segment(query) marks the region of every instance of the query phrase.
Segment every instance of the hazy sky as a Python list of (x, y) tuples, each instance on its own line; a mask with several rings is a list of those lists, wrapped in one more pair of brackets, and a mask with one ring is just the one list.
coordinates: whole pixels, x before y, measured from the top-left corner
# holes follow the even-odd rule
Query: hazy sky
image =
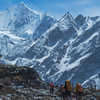
[(57, 17), (55, 18), (59, 18), (65, 14), (63, 13), (70, 12), (73, 16), (77, 16), (78, 14), (82, 14), (86, 16), (95, 16), (99, 15), (100, 17), (100, 0), (0, 0), (0, 10), (3, 10), (16, 4), (20, 2), (25, 2), (26, 5), (27, 3), (27, 5), (35, 10), (36, 10), (40, 12), (46, 12), (51, 15)]

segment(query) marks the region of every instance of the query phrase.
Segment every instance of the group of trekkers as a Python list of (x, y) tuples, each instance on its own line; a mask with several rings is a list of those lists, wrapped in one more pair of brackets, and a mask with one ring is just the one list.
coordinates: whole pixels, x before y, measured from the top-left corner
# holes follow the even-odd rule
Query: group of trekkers
[[(70, 81), (68, 80), (66, 80), (64, 85), (61, 85), (60, 87), (60, 91), (62, 100), (72, 100), (72, 93), (74, 93), (76, 98), (76, 100), (79, 100), (79, 97), (81, 100), (83, 93), (83, 89), (80, 83), (77, 83), (74, 89)], [(52, 81), (50, 84), (50, 94), (53, 95), (54, 91), (54, 87), (55, 87)]]

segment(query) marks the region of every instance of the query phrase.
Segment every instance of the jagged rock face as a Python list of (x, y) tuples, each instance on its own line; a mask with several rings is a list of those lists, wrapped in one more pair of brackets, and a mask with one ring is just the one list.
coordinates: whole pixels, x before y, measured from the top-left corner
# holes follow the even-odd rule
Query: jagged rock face
[[(30, 97), (30, 100), (38, 100), (35, 98), (38, 98), (38, 95), (45, 95), (43, 94), (47, 95), (48, 91), (49, 91), (47, 87), (47, 84), (41, 80), (37, 72), (32, 68), (20, 66), (19, 68), (18, 66), (6, 65), (0, 64), (0, 74), (1, 72), (0, 77), (0, 99), (2, 100), (6, 99), (4, 100), (23, 100), (21, 99), (28, 100)], [(43, 98), (45, 97), (41, 97)], [(46, 99), (42, 99), (44, 100)]]
[(60, 40), (64, 42), (68, 41), (69, 39), (74, 37), (76, 32), (76, 30), (72, 27), (67, 30), (63, 31), (60, 30), (59, 27), (57, 27), (49, 33), (48, 40), (48, 44), (47, 45), (53, 46), (54, 45)]
[(37, 39), (51, 27), (56, 21), (57, 20), (45, 14), (42, 16), (42, 19), (40, 23), (36, 29), (33, 35), (33, 39)]
[(78, 27), (80, 27), (85, 23), (86, 17), (85, 17), (81, 15), (77, 16), (75, 19), (76, 24), (77, 22)]
[[(83, 58), (86, 57), (87, 57), (91, 54), (87, 54), (90, 52), (94, 52), (95, 47), (96, 43), (97, 35), (98, 37), (99, 33), (98, 34), (95, 32), (98, 32), (99, 26), (98, 21), (97, 23), (93, 25), (93, 27), (83, 32), (83, 35), (81, 35), (77, 37), (71, 41), (69, 37), (67, 41), (67, 36), (66, 38), (64, 34), (64, 37), (61, 36), (63, 36), (62, 32), (63, 33), (57, 26), (55, 27), (46, 34), (48, 34), (45, 40), (43, 37), (43, 42), (42, 39), (40, 40), (44, 43), (39, 42), (31, 48), (29, 50), (27, 53), (27, 55), (29, 54), (34, 56), (38, 58), (38, 59), (41, 58), (47, 54), (49, 50), (47, 50), (48, 48), (45, 46), (51, 46), (51, 47), (55, 45), (56, 45), (50, 53), (49, 57), (44, 60), (41, 65), (38, 66), (40, 66), (45, 65), (47, 69), (51, 70), (52, 69), (51, 73), (49, 74), (52, 75), (57, 71), (60, 69), (61, 71), (60, 67), (59, 69), (56, 67), (61, 66), (66, 66), (66, 67), (63, 68), (67, 69), (67, 66), (71, 64), (75, 62), (77, 58), (78, 59), (80, 63), (80, 60), (82, 59), (83, 61), (83, 59), (81, 57), (83, 56)], [(62, 60), (64, 55), (66, 59), (65, 62), (67, 64), (63, 65), (59, 65), (63, 63), (59, 62), (61, 61), (61, 58)], [(71, 72), (70, 71), (66, 73), (70, 74), (68, 76), (64, 74), (63, 75), (64, 80), (69, 77)], [(69, 46), (65, 46), (65, 49), (64, 46), (64, 39), (66, 39), (65, 42), (66, 40), (66, 45), (67, 45)], [(41, 50), (38, 49), (38, 44), (40, 49), (41, 48)], [(67, 62), (67, 57), (69, 57), (68, 61)], [(47, 71), (46, 69), (44, 73), (48, 72)], [(39, 68), (40, 67), (37, 67), (37, 71)], [(59, 76), (60, 73), (56, 74)], [(67, 33), (66, 31), (66, 37), (67, 35), (68, 31)], [(55, 78), (57, 77), (55, 73)], [(51, 66), (52, 63), (53, 69)], [(70, 36), (71, 38), (74, 36)], [(90, 40), (87, 39), (91, 38), (90, 39)], [(42, 45), (42, 49), (41, 46), (41, 44)], [(92, 37), (93, 35), (93, 39)], [(91, 43), (90, 41), (91, 39)], [(36, 51), (35, 49), (36, 47)], [(40, 70), (39, 72), (41, 72)], [(84, 42), (85, 41), (87, 42)], [(73, 74), (73, 71), (72, 72)], [(53, 77), (54, 79), (54, 76)], [(60, 82), (60, 79), (59, 80)], [(81, 59), (80, 58), (79, 60), (80, 57)]]
[(23, 85), (21, 86), (27, 86), (27, 85), (31, 86), (35, 88), (44, 88), (45, 87), (46, 89), (46, 84), (44, 84), (42, 80), (40, 78), (38, 74), (33, 68), (25, 67), (19, 67), (15, 66), (7, 65), (0, 64), (0, 74), (1, 72), (0, 77), (0, 84), (2, 84), (6, 85), (7, 83), (6, 82), (8, 81), (8, 85), (16, 84), (14, 85), (17, 86), (15, 85), (19, 86)]
[[(84, 31), (81, 35), (74, 37), (72, 34), (69, 38), (63, 37), (62, 38), (63, 34), (61, 33), (63, 33), (57, 26), (55, 27), (51, 30), (49, 30), (49, 34), (48, 32), (45, 38), (46, 38), (45, 40), (42, 36), (43, 40), (41, 39), (42, 42), (39, 41), (38, 43), (31, 48), (29, 50), (26, 54), (26, 55), (30, 54), (31, 56), (32, 54), (34, 59), (34, 56), (37, 62), (36, 65), (34, 65), (38, 72), (42, 72), (40, 74), (44, 79), (48, 80), (52, 80), (58, 82), (56, 83), (63, 82), (67, 79), (71, 79), (75, 84), (78, 80), (78, 82), (82, 83), (87, 79), (98, 72), (99, 72), (99, 63), (97, 63), (97, 59), (94, 58), (96, 58), (95, 53), (94, 53), (97, 48), (96, 47), (100, 45), (99, 43), (100, 39), (98, 37), (100, 36), (99, 33), (99, 21), (98, 21), (90, 28), (89, 29)], [(96, 51), (97, 55), (98, 54), (100, 53)], [(66, 31), (66, 35), (67, 37), (67, 33)], [(72, 38), (74, 39), (70, 39), (70, 37)], [(89, 60), (92, 59), (94, 60)], [(41, 46), (42, 44), (42, 48)], [(46, 73), (46, 77), (45, 75)], [(73, 33), (74, 35), (74, 32)], [(38, 49), (39, 48), (41, 49)], [(42, 60), (44, 61), (41, 61)]]
[[(98, 52), (100, 48), (100, 44), (99, 41), (100, 41), (99, 37), (100, 35), (99, 30), (99, 26), (100, 24), (97, 24), (100, 22), (97, 22), (93, 27), (86, 31), (81, 35), (74, 40), (69, 47), (72, 47), (68, 50), (71, 52), (68, 52), (67, 57), (69, 57), (70, 61), (69, 59), (69, 64), (67, 65), (66, 66), (67, 71), (64, 72), (62, 76), (63, 77), (59, 77), (62, 78), (57, 81), (65, 80), (66, 77), (72, 80), (72, 81), (76, 83), (77, 82), (83, 83), (86, 79), (88, 80), (91, 76), (95, 75), (95, 74), (100, 72), (99, 70), (99, 66), (100, 64), (98, 62), (100, 58), (99, 55), (100, 53)], [(67, 62), (65, 63), (68, 63), (68, 59)], [(68, 66), (69, 68), (69, 69), (67, 68)], [(70, 75), (70, 78), (69, 77)]]
[[(74, 19), (70, 13), (66, 13), (61, 19), (57, 21), (51, 17), (46, 15), (42, 17), (42, 19), (37, 26), (37, 27), (34, 28), (35, 30), (31, 36), (32, 36), (33, 40), (29, 39), (28, 38), (29, 41), (24, 37), (19, 36), (15, 38), (19, 38), (16, 40), (13, 36), (13, 40), (10, 39), (12, 39), (11, 32), (4, 35), (5, 32), (1, 33), (0, 36), (0, 41), (1, 45), (0, 49), (0, 53), (5, 55), (5, 57), (0, 60), (7, 62), (5, 63), (10, 63), (18, 65), (23, 65), (21, 66), (27, 65), (35, 68), (43, 79), (47, 81), (51, 80), (57, 83), (62, 83), (67, 79), (71, 80), (75, 83), (78, 81), (82, 83), (83, 83), (91, 77), (97, 73), (100, 73), (99, 68), (99, 60), (100, 36), (100, 29), (99, 31), (100, 25), (100, 17), (85, 17), (81, 15), (80, 15)], [(5, 36), (9, 36), (6, 38), (7, 42), (5, 44), (4, 38)], [(25, 24), (27, 27), (27, 25), (32, 26), (29, 22)], [(21, 6), (23, 10), (22, 11), (26, 9)], [(21, 27), (24, 27), (24, 23)], [(30, 12), (33, 12), (31, 11), (27, 10)], [(35, 15), (33, 16), (37, 16), (39, 15)], [(36, 20), (38, 19), (37, 17)], [(3, 42), (4, 44), (2, 45)]]

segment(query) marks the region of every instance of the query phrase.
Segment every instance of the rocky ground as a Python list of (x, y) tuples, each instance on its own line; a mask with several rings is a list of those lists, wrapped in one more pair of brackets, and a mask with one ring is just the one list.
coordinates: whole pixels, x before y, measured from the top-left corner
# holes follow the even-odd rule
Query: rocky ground
[[(61, 94), (59, 90), (59, 87), (55, 87), (55, 92), (53, 96), (50, 96), (49, 89), (49, 88), (48, 84), (42, 81), (37, 73), (33, 68), (25, 67), (19, 67), (15, 66), (7, 65), (0, 64), (0, 100), (62, 100), (61, 98)], [(100, 100), (100, 92), (98, 89), (98, 91), (91, 89), (84, 89), (84, 95), (81, 100)], [(73, 99), (74, 100), (76, 100), (75, 97), (74, 93), (72, 93)]]
[(43, 95), (45, 91), (46, 94), (47, 87), (46, 83), (42, 81), (37, 73), (33, 68), (23, 67), (19, 67), (8, 65), (4, 65), (0, 64), (0, 98), (3, 98), (1, 99), (0, 100), (33, 100), (35, 96), (36, 97), (38, 95)]

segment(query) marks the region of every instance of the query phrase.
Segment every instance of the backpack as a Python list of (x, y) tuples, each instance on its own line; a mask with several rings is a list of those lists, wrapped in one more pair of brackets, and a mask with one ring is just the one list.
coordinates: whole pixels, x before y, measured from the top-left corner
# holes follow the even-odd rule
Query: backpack
[(54, 88), (52, 87), (54, 87), (54, 84), (52, 83), (50, 83), (50, 87)]
[(72, 91), (72, 86), (69, 80), (68, 79), (65, 83), (65, 87), (66, 91)]
[(76, 92), (83, 92), (83, 88), (82, 88), (81, 84), (77, 84), (76, 88)]

